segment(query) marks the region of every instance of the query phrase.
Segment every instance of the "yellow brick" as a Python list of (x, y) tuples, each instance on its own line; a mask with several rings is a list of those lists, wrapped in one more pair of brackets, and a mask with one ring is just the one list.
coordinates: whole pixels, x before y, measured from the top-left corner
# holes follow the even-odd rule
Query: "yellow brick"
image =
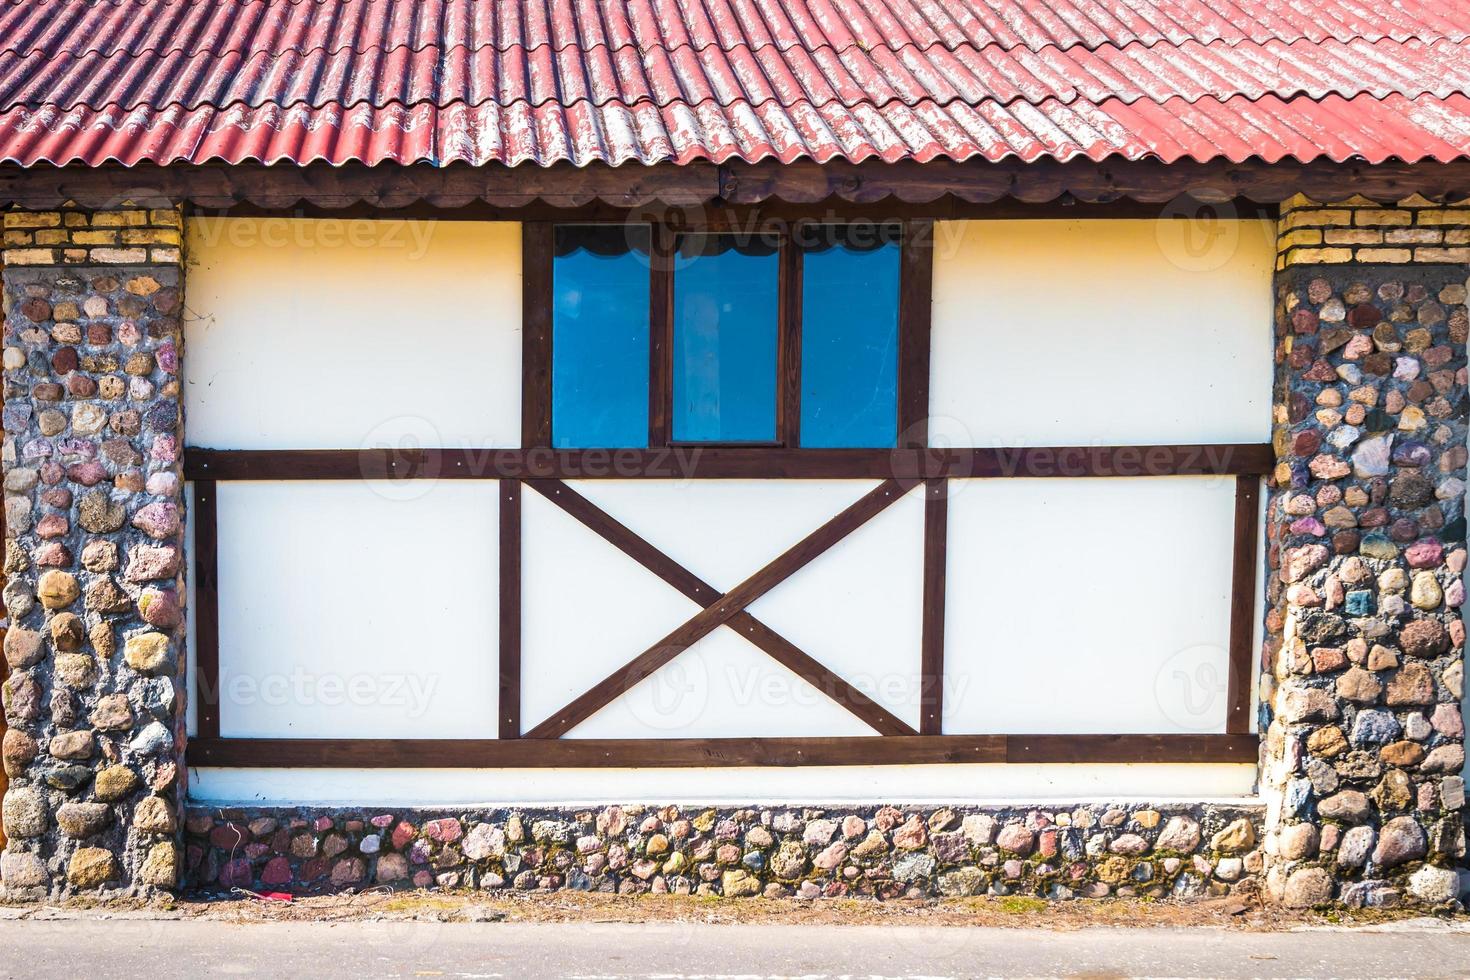
[(7, 211), (4, 216), (4, 228), (33, 228), (56, 227), (61, 224), (61, 214), (56, 212)]
[(1419, 225), (1440, 226), (1449, 225), (1470, 226), (1470, 210), (1464, 209), (1442, 209), (1438, 210), (1423, 210), (1418, 213), (1418, 221)]
[(1279, 211), (1283, 215), (1290, 211), (1297, 210), (1303, 208), (1314, 208), (1319, 204), (1302, 194), (1298, 193), (1280, 204)]
[(1437, 228), (1396, 228), (1388, 231), (1385, 237), (1386, 242), (1392, 244), (1440, 244), (1443, 240), (1444, 231)]
[(1411, 254), (1408, 249), (1396, 248), (1359, 248), (1357, 252), (1357, 261), (1367, 263), (1386, 263), (1397, 264), (1406, 263), (1411, 260)]
[(3, 265), (45, 265), (56, 264), (56, 253), (54, 249), (46, 248), (33, 248), (29, 249), (8, 249), (3, 254)]
[(1298, 229), (1278, 236), (1278, 251), (1284, 251), (1292, 247), (1318, 245), (1322, 243), (1322, 231), (1315, 229)]
[(1444, 244), (1449, 245), (1461, 245), (1470, 244), (1470, 228), (1452, 228), (1445, 231), (1444, 238)]
[(64, 223), (68, 228), (87, 227), (89, 222), (87, 212), (71, 211), (64, 214)]
[(1402, 199), (1397, 202), (1401, 207), (1438, 207), (1437, 202), (1432, 201), (1419, 194), (1414, 194), (1406, 198)]
[(140, 210), (121, 210), (117, 211), (103, 211), (94, 213), (92, 217), (92, 227), (117, 227), (130, 226), (135, 227), (146, 226), (148, 222), (148, 212)]
[(1403, 226), (1410, 225), (1413, 220), (1413, 212), (1407, 210), (1374, 208), (1357, 210), (1354, 214), (1355, 223), (1361, 226)]
[(169, 245), (177, 246), (181, 244), (181, 235), (177, 230), (162, 228), (160, 229), (127, 229), (122, 234), (122, 240), (124, 244), (146, 244)]
[(182, 216), (179, 209), (154, 209), (149, 212), (150, 223), (154, 225), (173, 228), (182, 228)]
[(1303, 264), (1333, 264), (1346, 263), (1352, 261), (1353, 255), (1352, 248), (1300, 248), (1291, 250), (1287, 255), (1287, 262), (1292, 265)]
[(33, 242), (33, 233), (28, 231), (20, 230), (9, 230), (4, 232), (3, 241), (6, 246), (27, 245)]
[(104, 264), (140, 264), (147, 261), (147, 254), (145, 249), (137, 247), (131, 248), (115, 248), (99, 247), (91, 250), (90, 257), (92, 261)]
[(1352, 211), (1344, 209), (1305, 209), (1292, 212), (1282, 218), (1281, 222), (1284, 229), (1289, 230), (1300, 227), (1335, 225), (1344, 226), (1352, 224)]
[(1347, 207), (1379, 207), (1379, 202), (1370, 199), (1362, 195), (1355, 195), (1347, 199), (1331, 202), (1332, 206)]
[(1377, 230), (1357, 228), (1355, 229), (1328, 229), (1325, 233), (1325, 240), (1327, 244), (1357, 245), (1370, 245), (1383, 243), (1383, 233)]
[(157, 264), (181, 264), (181, 252), (179, 248), (159, 247), (150, 248), (150, 262)]
[(69, 233), (64, 229), (39, 229), (34, 233), (35, 243), (43, 245), (63, 245), (67, 243)]
[(1463, 263), (1470, 262), (1470, 247), (1460, 248), (1437, 248), (1428, 247), (1415, 249), (1415, 261), (1429, 263)]
[(62, 253), (64, 262), (74, 264), (85, 263), (88, 259), (88, 254), (86, 248), (66, 248)]
[(109, 245), (116, 244), (118, 240), (118, 235), (117, 231), (101, 230), (81, 230), (72, 233), (72, 242), (77, 245)]

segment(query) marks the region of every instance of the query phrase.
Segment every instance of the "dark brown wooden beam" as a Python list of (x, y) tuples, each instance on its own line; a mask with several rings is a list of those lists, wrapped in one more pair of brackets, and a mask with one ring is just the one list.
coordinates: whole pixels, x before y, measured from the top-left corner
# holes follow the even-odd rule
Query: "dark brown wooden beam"
[(522, 225), (522, 331), (522, 446), (527, 448), (551, 445), (553, 281), (553, 227), (548, 223), (529, 222)]
[(903, 496), (903, 487), (889, 479), (868, 493), (678, 627), (528, 732), (530, 738), (559, 738), (629, 690), (705, 636), (722, 625)]
[(222, 695), (219, 676), (218, 564), (216, 485), (213, 480), (196, 480), (193, 484), (192, 508), (188, 518), (193, 524), (194, 590), (195, 672), (193, 687), (197, 701), (197, 730), (200, 738), (217, 738), (220, 733), (220, 715)]
[(1260, 481), (1258, 477), (1242, 475), (1236, 481), (1233, 560), (1230, 611), (1226, 730), (1232, 733), (1249, 732), (1251, 718), (1253, 666), (1255, 661), (1254, 646), (1255, 591), (1257, 578)]
[[(701, 607), (707, 607), (722, 599), (720, 592), (566, 485), (558, 481), (527, 481), (529, 485), (568, 514)], [(727, 626), (884, 736), (917, 734), (913, 728), (746, 611), (728, 619)]]
[(900, 271), (898, 394), (897, 442), (900, 448), (921, 448), (928, 446), (929, 390), (931, 338), (934, 231), (934, 222), (926, 220), (905, 221)]
[(654, 450), (554, 450), (548, 447), (527, 449), (217, 450), (190, 446), (185, 452), (185, 478), (223, 480), (443, 479), (872, 479), (1112, 477), (1184, 475), (1265, 475), (1275, 466), (1270, 444), (1205, 444), (1158, 446), (1105, 446), (872, 450), (705, 447), (678, 447)]
[(947, 514), (948, 482), (944, 480), (930, 480), (924, 485), (925, 503), (924, 525), (921, 648), (921, 704), (920, 733), (926, 735), (938, 735), (942, 732), (943, 710), (946, 576), (947, 568)]
[[(338, 209), (365, 203), (385, 209), (419, 203), (454, 210), (482, 202), (505, 210), (541, 205), (577, 209), (600, 202), (630, 209), (657, 202), (701, 209), (713, 204), (763, 202), (774, 198), (799, 204), (834, 200), (856, 203), (927, 203), (949, 200), (965, 205), (999, 201), (1048, 202), (1060, 199), (1100, 204), (1126, 199), (1162, 205), (1189, 193), (1214, 202), (1239, 198), (1276, 204), (1298, 193), (1323, 201), (1359, 194), (1387, 203), (1417, 192), (1437, 201), (1470, 198), (1470, 161), (1406, 163), (1192, 162), (1109, 160), (1099, 163), (1087, 160), (990, 163), (978, 160), (884, 163), (743, 162), (607, 166), (558, 164), (548, 167), (393, 165), (181, 165), (0, 167), (0, 203), (47, 209), (72, 200), (84, 207), (104, 207), (126, 198), (147, 207), (187, 201), (204, 210), (248, 205), (287, 210), (304, 204)], [(938, 209), (921, 217), (943, 218), (961, 215)]]
[(513, 740), (315, 739), (191, 739), (186, 761), (189, 766), (248, 767), (473, 768), (632, 768), (790, 766), (813, 765), (845, 766), (1023, 762), (1042, 763), (1255, 763), (1259, 744), (1256, 735), (1083, 735), (984, 735), (682, 739), (517, 739)]
[(499, 628), (498, 661), (499, 689), (498, 732), (501, 739), (519, 738), (521, 731), (521, 643), (522, 561), (521, 482), (512, 480), (501, 480), (499, 486), (499, 538), (498, 561), (499, 593)]
[(1109, 735), (1097, 734), (1069, 735), (1006, 735), (1005, 762), (1014, 764), (1123, 763), (1257, 763), (1259, 740), (1255, 734), (1226, 734)]

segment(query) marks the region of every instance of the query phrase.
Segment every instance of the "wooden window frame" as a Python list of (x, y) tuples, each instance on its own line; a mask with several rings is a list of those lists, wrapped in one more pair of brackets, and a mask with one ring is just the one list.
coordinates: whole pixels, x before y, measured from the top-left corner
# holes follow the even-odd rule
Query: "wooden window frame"
[[(695, 226), (629, 219), (626, 223), (646, 225), (650, 230), (649, 379), (648, 448), (800, 450), (803, 280), (804, 251), (796, 239), (799, 227), (852, 224), (838, 219), (791, 218), (773, 222), (769, 230), (751, 231), (749, 223), (728, 214)], [(761, 235), (778, 239), (778, 308), (776, 372), (775, 436), (770, 442), (682, 441), (673, 439), (674, 258), (679, 236), (690, 233)], [(872, 221), (873, 226), (899, 228), (898, 338), (894, 446), (874, 449), (879, 452), (924, 446), (928, 395), (928, 310), (932, 264), (933, 221), (921, 220)], [(553, 447), (553, 294), (554, 236), (556, 227), (615, 226), (610, 221), (570, 220), (563, 222), (528, 222), (523, 225), (524, 310), (534, 311), (534, 323), (528, 321), (525, 332), (523, 407), (523, 447)], [(616, 447), (585, 447), (613, 451)]]
[[(522, 445), (506, 449), (346, 450), (220, 450), (189, 446), (184, 455), (185, 478), (193, 483), (197, 734), (187, 745), (189, 765), (245, 767), (629, 767), (851, 765), (941, 763), (1255, 763), (1260, 739), (1250, 731), (1260, 480), (1275, 464), (1270, 443), (937, 449), (927, 445), (933, 222), (926, 218), (904, 219), (900, 261), (897, 447), (890, 449), (808, 449), (799, 447), (800, 351), (800, 264), (787, 234), (782, 254), (778, 435), (791, 441), (782, 446), (675, 445), (669, 437), (672, 280), (667, 262), (650, 262), (651, 318), (650, 357), (650, 449), (553, 449), (551, 426), (553, 224), (601, 223), (568, 218), (523, 222)], [(944, 616), (949, 481), (957, 479), (1216, 475), (1236, 478), (1226, 731), (1195, 734), (968, 734), (943, 732)], [(346, 480), (424, 478), (498, 481), (500, 602), (498, 739), (222, 738), (219, 719), (218, 548), (214, 498), (219, 482), (242, 480)], [(537, 492), (701, 607), (688, 621), (528, 732), (521, 717), (521, 499), (526, 489)], [(747, 612), (751, 603), (912, 489), (924, 494), (920, 717), (916, 731)], [(578, 494), (564, 480), (604, 479), (859, 479), (880, 481), (878, 487), (724, 595)], [(632, 685), (720, 626), (729, 626), (876, 730), (875, 736), (688, 739), (575, 739), (562, 736)], [(686, 230), (740, 230), (755, 209), (714, 212)], [(652, 220), (654, 251), (667, 258), (678, 229)], [(684, 447), (699, 458), (692, 472), (677, 455)]]

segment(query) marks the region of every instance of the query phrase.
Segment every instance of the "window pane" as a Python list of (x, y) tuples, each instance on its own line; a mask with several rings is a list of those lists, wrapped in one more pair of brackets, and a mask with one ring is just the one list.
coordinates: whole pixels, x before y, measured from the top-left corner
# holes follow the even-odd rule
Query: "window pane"
[(776, 439), (776, 375), (778, 320), (778, 249), (775, 243), (723, 235), (698, 234), (681, 237), (674, 279), (673, 396), (673, 439), (681, 442), (768, 442)]
[(552, 433), (554, 446), (566, 448), (607, 448), (646, 447), (648, 438), (650, 277), (649, 260), (650, 233), (647, 226), (563, 226), (555, 228), (554, 291), (552, 362)]
[(807, 447), (887, 448), (896, 444), (899, 268), (900, 243), (897, 228), (885, 226), (817, 226), (803, 230), (800, 444)]

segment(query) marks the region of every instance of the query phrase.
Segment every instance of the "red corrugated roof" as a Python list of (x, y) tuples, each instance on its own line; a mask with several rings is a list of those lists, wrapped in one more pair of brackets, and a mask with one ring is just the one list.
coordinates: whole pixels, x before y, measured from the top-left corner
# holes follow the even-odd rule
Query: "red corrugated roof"
[(1452, 160), (1470, 154), (1470, 0), (818, 0), (0, 0), (0, 159), (16, 163), (244, 162), (555, 163), (832, 159), (1106, 158)]

